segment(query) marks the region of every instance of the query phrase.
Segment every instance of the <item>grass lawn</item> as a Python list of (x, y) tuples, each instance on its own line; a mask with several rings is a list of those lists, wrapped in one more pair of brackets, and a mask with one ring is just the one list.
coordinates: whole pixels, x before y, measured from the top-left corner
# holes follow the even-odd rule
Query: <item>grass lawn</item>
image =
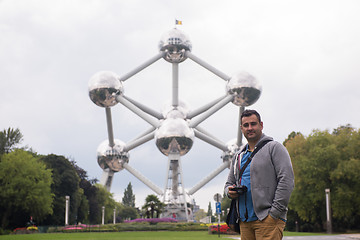
[[(144, 232), (137, 231), (139, 232), (124, 232), (90, 233), (59, 233), (37, 234), (10, 235), (4, 235), (0, 236), (0, 240), (79, 240), (119, 240), (181, 240), (185, 239), (192, 240), (198, 240), (219, 239), (217, 234), (210, 235), (205, 231), (184, 231), (178, 232), (174, 231)], [(313, 233), (300, 233), (284, 232), (284, 236), (303, 236), (318, 235)], [(220, 235), (220, 238), (225, 239), (232, 239), (227, 235)]]
[(285, 230), (284, 235), (285, 236), (311, 236), (328, 235), (325, 233), (316, 233), (300, 232), (286, 232)]
[[(199, 240), (218, 239), (218, 235), (211, 235), (204, 231), (189, 232), (185, 231), (180, 232), (170, 231), (164, 231), (160, 232), (128, 232), (94, 233), (60, 233), (38, 234), (9, 235), (0, 236), (0, 240), (64, 240), (83, 240), (122, 240), (181, 240), (179, 239)], [(225, 238), (222, 235), (221, 238)]]

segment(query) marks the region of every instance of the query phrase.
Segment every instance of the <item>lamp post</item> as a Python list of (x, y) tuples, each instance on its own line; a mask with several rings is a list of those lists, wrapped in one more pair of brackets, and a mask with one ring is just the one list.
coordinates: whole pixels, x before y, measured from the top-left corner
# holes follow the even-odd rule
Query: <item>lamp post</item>
[(116, 208), (114, 208), (113, 211), (113, 224), (116, 224)]
[(105, 206), (102, 206), (102, 225), (104, 225), (105, 211)]
[(69, 214), (69, 208), (70, 200), (70, 196), (65, 196), (65, 225), (66, 227), (69, 223), (68, 224), (69, 220), (68, 222)]
[(326, 208), (327, 220), (326, 224), (327, 228), (327, 233), (330, 234), (332, 233), (332, 226), (331, 211), (330, 194), (330, 190), (328, 187), (326, 190), (325, 188), (326, 202)]

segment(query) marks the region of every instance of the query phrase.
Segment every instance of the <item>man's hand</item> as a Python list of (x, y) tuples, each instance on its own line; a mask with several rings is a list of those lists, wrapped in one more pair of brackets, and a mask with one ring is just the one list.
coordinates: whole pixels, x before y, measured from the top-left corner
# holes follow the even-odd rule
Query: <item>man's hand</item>
[(239, 195), (236, 190), (235, 192), (233, 189), (235, 186), (231, 186), (233, 187), (229, 187), (228, 195), (231, 199), (235, 199), (239, 197)]

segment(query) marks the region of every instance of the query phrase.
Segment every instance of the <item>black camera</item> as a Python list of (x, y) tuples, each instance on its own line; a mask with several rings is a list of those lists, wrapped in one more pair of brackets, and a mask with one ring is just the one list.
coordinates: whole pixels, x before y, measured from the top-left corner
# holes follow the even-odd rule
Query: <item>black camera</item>
[(239, 185), (241, 186), (234, 187), (233, 186), (232, 191), (236, 191), (237, 193), (241, 195), (241, 194), (245, 194), (243, 193), (247, 192), (247, 187), (243, 185)]

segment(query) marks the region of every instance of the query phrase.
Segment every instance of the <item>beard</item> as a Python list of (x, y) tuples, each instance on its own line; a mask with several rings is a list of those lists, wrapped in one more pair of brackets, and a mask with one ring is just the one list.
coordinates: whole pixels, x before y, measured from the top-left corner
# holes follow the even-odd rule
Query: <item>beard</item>
[(258, 141), (260, 139), (261, 135), (262, 134), (255, 132), (257, 131), (250, 131), (248, 132), (247, 132), (244, 134), (245, 138), (249, 141), (247, 142), (251, 142)]

